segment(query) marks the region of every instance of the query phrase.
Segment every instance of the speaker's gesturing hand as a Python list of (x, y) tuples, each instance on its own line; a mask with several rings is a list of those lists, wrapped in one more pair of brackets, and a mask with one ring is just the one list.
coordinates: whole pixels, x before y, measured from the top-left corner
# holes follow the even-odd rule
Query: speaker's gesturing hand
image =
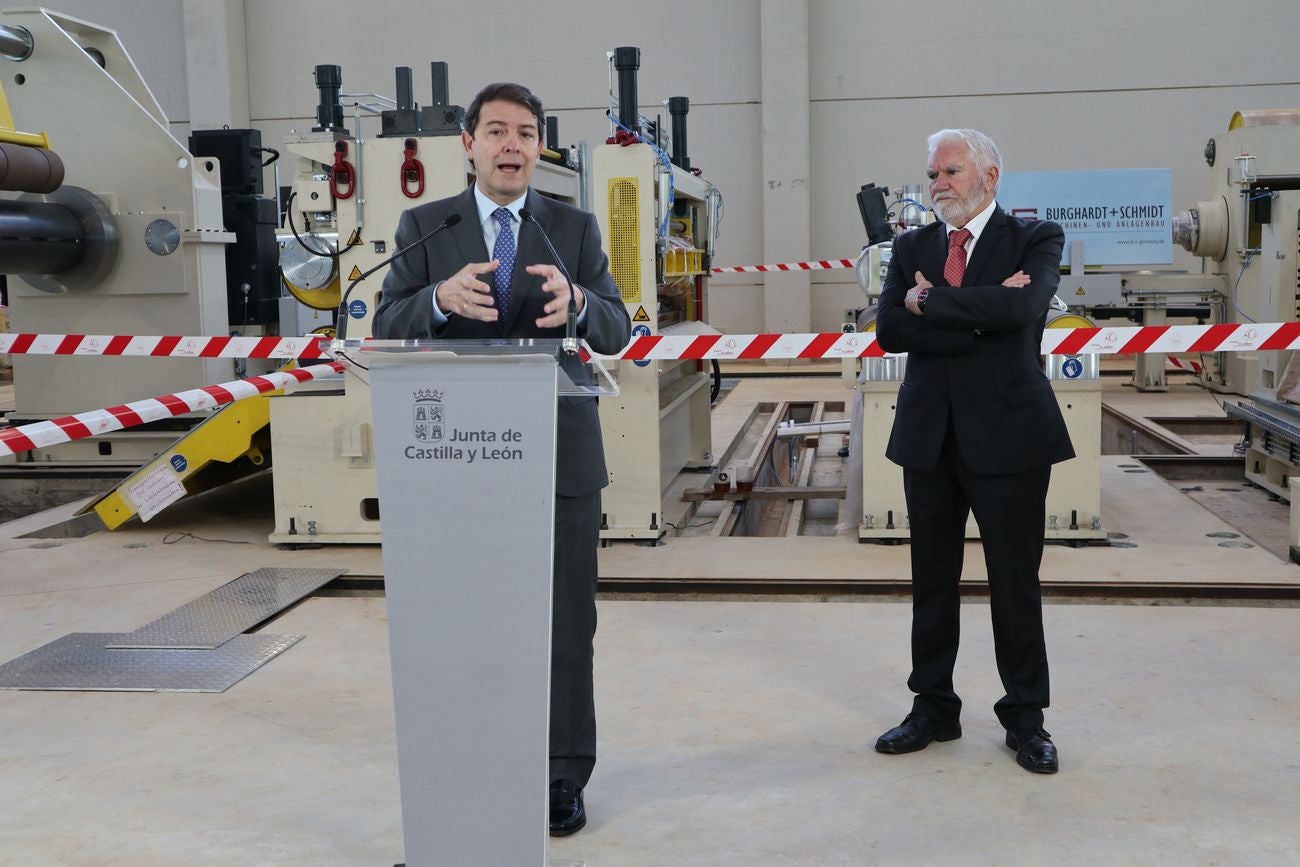
[(454, 275), (441, 283), (435, 291), (435, 298), (439, 309), (446, 315), (491, 322), (499, 319), (499, 312), (495, 305), (491, 286), (478, 279), (479, 275), (495, 271), (499, 266), (499, 261), (495, 259), (487, 263), (469, 263)]

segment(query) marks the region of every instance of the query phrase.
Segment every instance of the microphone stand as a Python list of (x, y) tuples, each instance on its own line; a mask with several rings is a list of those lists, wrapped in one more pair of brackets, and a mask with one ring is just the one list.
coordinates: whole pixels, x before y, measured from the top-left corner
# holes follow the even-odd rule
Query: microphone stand
[(572, 280), (563, 262), (540, 223), (528, 209), (520, 209), (520, 216), (523, 221), (531, 223), (536, 227), (551, 255), (566, 280), (569, 290), (565, 336), (560, 344), (565, 355), (573, 356), (578, 353), (579, 345), (576, 322), (577, 314), (576, 299)]
[(337, 339), (341, 342), (346, 340), (347, 323), (349, 316), (347, 310), (348, 300), (352, 292), (357, 285), (369, 276), (407, 253), (414, 248), (426, 242), (444, 230), (456, 225), (461, 221), (461, 215), (457, 213), (452, 213), (442, 223), (413, 242), (399, 249), (395, 253), (361, 274), (355, 279), (351, 281), (342, 297), (338, 311), (339, 323), (337, 334)]

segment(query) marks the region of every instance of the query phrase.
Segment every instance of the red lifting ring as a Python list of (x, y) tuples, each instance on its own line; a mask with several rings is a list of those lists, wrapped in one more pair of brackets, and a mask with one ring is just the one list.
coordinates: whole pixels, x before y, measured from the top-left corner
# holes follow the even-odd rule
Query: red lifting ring
[(337, 141), (335, 145), (335, 157), (330, 180), (330, 187), (332, 196), (337, 199), (348, 199), (356, 192), (356, 176), (354, 167), (346, 158), (348, 150), (347, 142)]
[(414, 157), (417, 149), (417, 139), (408, 137), (405, 141), (404, 154), (405, 158), (400, 167), (400, 183), (403, 194), (410, 199), (418, 198), (424, 193), (424, 169), (422, 163)]

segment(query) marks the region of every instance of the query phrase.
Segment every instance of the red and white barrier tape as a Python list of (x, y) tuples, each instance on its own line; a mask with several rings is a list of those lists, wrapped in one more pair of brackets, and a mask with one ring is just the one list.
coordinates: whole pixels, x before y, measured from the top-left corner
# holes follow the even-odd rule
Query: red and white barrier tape
[(745, 266), (736, 266), (714, 267), (710, 269), (712, 273), (718, 274), (727, 273), (750, 273), (804, 271), (840, 269), (854, 267), (854, 259), (833, 259), (802, 262), (783, 263)]
[[(1099, 328), (1045, 329), (1041, 346), (1043, 354), (1054, 355), (1233, 352), (1259, 350), (1283, 350), (1300, 348), (1300, 322), (1184, 326), (1160, 326)], [(682, 336), (650, 335), (636, 338), (619, 353), (601, 358), (633, 360), (766, 360), (883, 357), (888, 354), (879, 346), (873, 333), (855, 333), (714, 335)]]
[(1170, 326), (1141, 326), (1102, 328), (1045, 329), (1042, 342), (1044, 354), (1126, 354), (1149, 353), (1193, 353), (1286, 350), (1300, 347), (1300, 322), (1265, 323)]
[[(344, 370), (340, 362), (277, 372), (7, 429), (0, 429), (0, 457), (80, 439), (232, 402)], [(1042, 354), (1059, 355), (1289, 350), (1300, 347), (1300, 322), (1187, 326), (1045, 329), (1042, 341)], [(325, 354), (322, 338), (143, 337), (74, 335), (0, 334), (0, 353), (21, 354), (222, 358), (320, 358)], [(634, 338), (619, 354), (594, 357), (609, 360), (770, 360), (886, 357), (872, 333), (819, 333), (673, 336), (653, 335)], [(1178, 368), (1201, 373), (1202, 365), (1168, 356), (1168, 361)], [(584, 350), (584, 361), (592, 357)]]
[(1182, 360), (1172, 356), (1168, 356), (1166, 360), (1170, 364), (1177, 369), (1188, 370), (1199, 376), (1203, 371), (1203, 365), (1197, 362), (1189, 360)]
[(221, 405), (283, 388), (289, 384), (317, 379), (343, 370), (342, 363), (332, 362), (308, 367), (282, 371), (133, 402), (127, 404), (0, 430), (0, 456), (7, 456), (37, 448), (69, 442)]
[(316, 359), (326, 357), (320, 346), (322, 338), (318, 335), (299, 337), (219, 337), (31, 334), (0, 334), (0, 354), (69, 355), (96, 356), (217, 358)]
[[(1050, 328), (1043, 331), (1043, 355), (1133, 355), (1142, 352), (1236, 352), (1300, 349), (1300, 322), (1255, 322), (1229, 325), (1136, 325), (1123, 328)], [(319, 359), (328, 353), (328, 345), (319, 337), (94, 337), (77, 334), (0, 334), (0, 351), (16, 355), (99, 355), (173, 357), (219, 357), (223, 359)], [(724, 334), (674, 335), (652, 334), (636, 338), (615, 355), (596, 356), (605, 359), (652, 360), (719, 359), (849, 359), (887, 355), (870, 332), (848, 334), (832, 331), (825, 334)]]
[[(1042, 354), (1061, 355), (1166, 353), (1194, 353), (1300, 349), (1300, 322), (1239, 324), (1106, 327), (1045, 329), (1042, 341)], [(0, 353), (29, 354), (225, 358), (323, 358), (329, 349), (320, 337), (279, 338), (177, 337), (149, 337), (15, 334), (0, 336)], [(876, 343), (874, 333), (834, 333), (653, 336), (636, 337), (621, 352), (598, 358), (635, 360), (794, 359), (877, 357), (887, 355)]]

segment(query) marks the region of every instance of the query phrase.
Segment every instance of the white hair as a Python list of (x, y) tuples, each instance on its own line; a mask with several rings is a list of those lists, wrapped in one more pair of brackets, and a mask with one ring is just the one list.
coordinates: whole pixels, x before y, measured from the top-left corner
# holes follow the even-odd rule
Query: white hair
[(965, 128), (958, 129), (941, 129), (927, 138), (928, 152), (931, 159), (939, 147), (949, 144), (963, 144), (969, 151), (981, 176), (990, 167), (995, 166), (998, 170), (998, 188), (1000, 184), (1003, 165), (997, 146), (989, 136), (977, 130)]

